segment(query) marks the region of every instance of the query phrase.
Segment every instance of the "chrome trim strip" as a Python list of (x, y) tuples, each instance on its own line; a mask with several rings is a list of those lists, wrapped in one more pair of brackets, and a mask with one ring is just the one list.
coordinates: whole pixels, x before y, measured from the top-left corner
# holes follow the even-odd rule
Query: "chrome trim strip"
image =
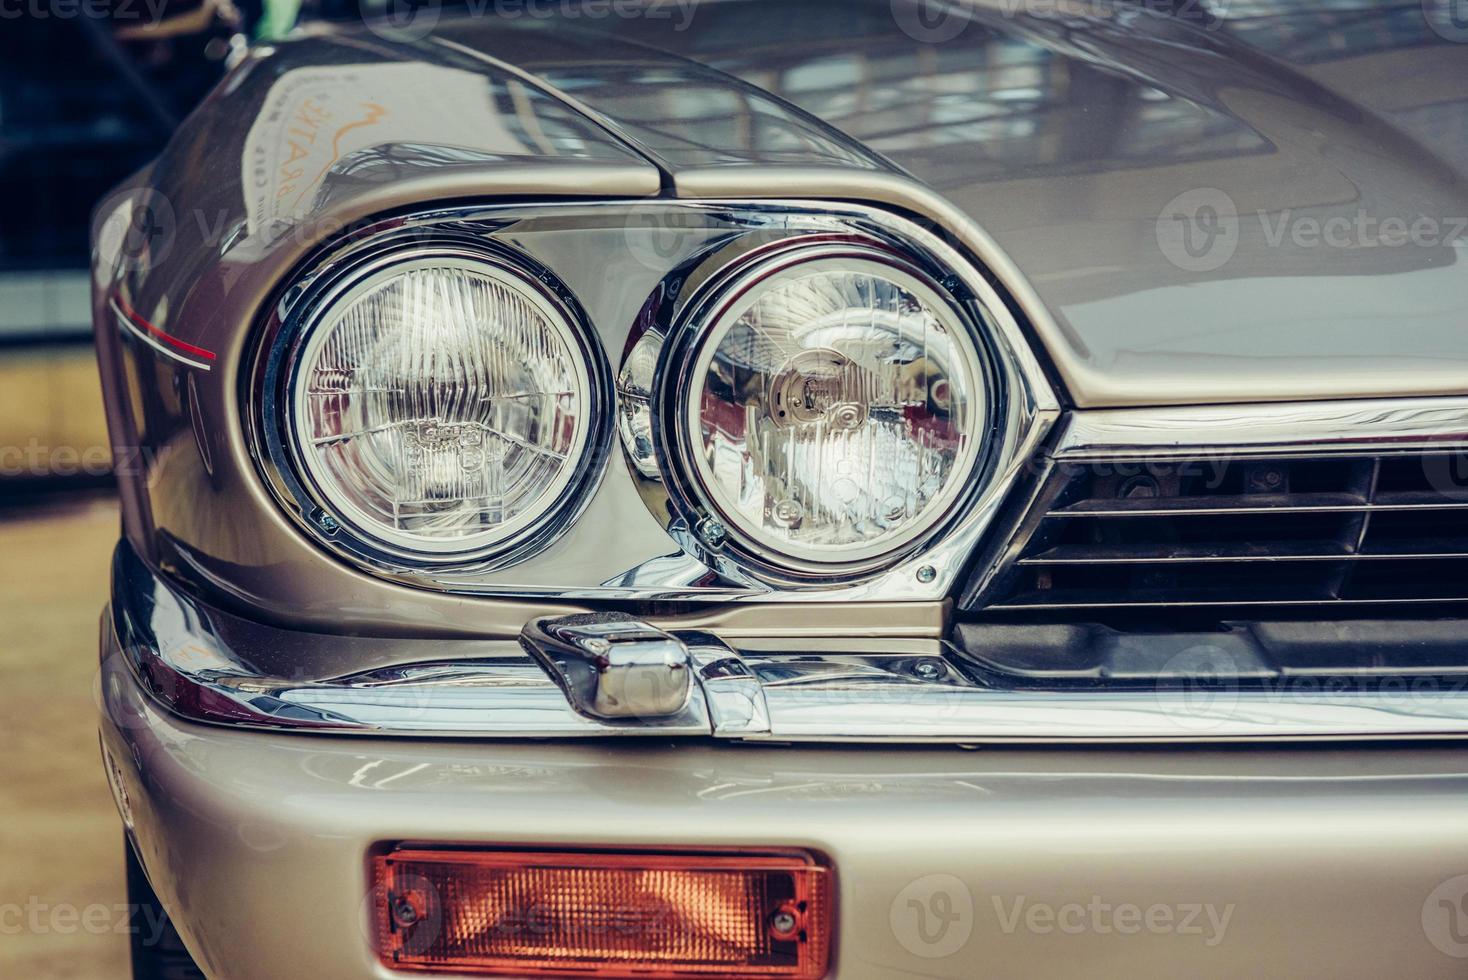
[[(1153, 611), (1170, 608), (1203, 609), (1237, 609), (1241, 606), (1313, 608), (1363, 607), (1382, 606), (1401, 607), (1462, 604), (1463, 600), (1457, 597), (1425, 597), (1361, 598), (1320, 598), (1276, 599), (1250, 601), (1183, 598), (1173, 600), (1150, 600), (1143, 602), (1113, 601), (1061, 601), (1032, 605), (997, 602), (983, 606), (985, 610), (1005, 612), (1022, 611), (1027, 613), (1078, 610), (1122, 609), (1132, 611), (1149, 610)], [(1442, 613), (1422, 612), (1423, 616), (1442, 615)], [(1352, 558), (1337, 559), (1344, 562)]]
[(1341, 738), (1468, 737), (1468, 680), (1452, 690), (1420, 679), (1396, 692), (1332, 691), (1329, 684), (1289, 691), (1247, 688), (1244, 678), (1209, 672), (1181, 685), (1127, 690), (1014, 690), (976, 684), (960, 670), (965, 658), (945, 643), (931, 643), (926, 653), (856, 656), (746, 655), (747, 662), (762, 683), (770, 720), (768, 739), (794, 741), (956, 742), (960, 743), (1090, 741), (1127, 742)]
[(1162, 742), (1232, 740), (1267, 741), (1322, 738), (1369, 739), (1468, 737), (1468, 696), (1457, 694), (1442, 700), (1435, 709), (1416, 711), (1373, 694), (1315, 697), (1234, 692), (1217, 703), (1195, 703), (1196, 693), (967, 691), (922, 689), (891, 692), (874, 702), (850, 690), (766, 686), (771, 718), (769, 739), (791, 741), (959, 742), (963, 743), (1088, 741), (1109, 742)]
[[(226, 634), (239, 632), (240, 624), (177, 591), (151, 571), (124, 541), (114, 556), (110, 638), (117, 648), (104, 651), (104, 682), (112, 684), (128, 673), (165, 708), (192, 720), (260, 728), (352, 734), (469, 735), (484, 737), (576, 737), (709, 735), (711, 730), (701, 688), (692, 684), (685, 710), (671, 718), (597, 720), (575, 711), (559, 687), (514, 641), (408, 642), (405, 649), (459, 650), (471, 654), (460, 659), (405, 663), (325, 677), (274, 676), (254, 664), (255, 657), (237, 649)], [(357, 639), (317, 634), (308, 638), (327, 661), (351, 661)], [(252, 624), (259, 647), (279, 646), (287, 632)]]
[(1468, 398), (1454, 397), (1167, 407), (1076, 411), (1068, 417), (1052, 454), (1062, 462), (1192, 456), (1353, 454), (1452, 448), (1468, 445)]
[[(469, 654), (456, 659), (389, 664), (325, 677), (288, 677), (262, 669), (287, 641), (309, 643), (337, 663), (363, 660), (362, 638), (296, 634), (233, 619), (184, 595), (153, 574), (124, 542), (115, 557), (111, 630), (104, 631), (103, 685), (137, 682), (162, 706), (192, 721), (309, 733), (536, 738), (671, 736), (808, 742), (949, 743), (1106, 741), (1110, 742), (1314, 739), (1468, 738), (1468, 684), (1454, 689), (1428, 678), (1407, 678), (1396, 692), (1336, 691), (1327, 683), (1304, 690), (1271, 691), (1200, 676), (1197, 684), (1142, 690), (1016, 690), (999, 687), (945, 642), (915, 639), (791, 640), (775, 649), (734, 651), (714, 635), (694, 630), (673, 634), (688, 650), (699, 683), (690, 685), (687, 708), (677, 716), (605, 719), (579, 714), (544, 670), (509, 641), (431, 641), (436, 652)], [(384, 641), (409, 654), (427, 645), (424, 640)]]

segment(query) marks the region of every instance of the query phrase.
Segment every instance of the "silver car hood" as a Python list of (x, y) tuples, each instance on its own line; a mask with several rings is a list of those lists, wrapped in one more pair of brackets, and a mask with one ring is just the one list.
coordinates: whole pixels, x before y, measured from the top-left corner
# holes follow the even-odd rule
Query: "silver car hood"
[[(664, 171), (665, 191), (760, 196), (797, 186), (844, 196), (891, 199), (874, 189), (893, 176), (918, 182), (976, 226), (998, 250), (1000, 278), (1044, 308), (1028, 312), (1071, 400), (1089, 406), (1459, 393), (1468, 388), (1468, 47), (1468, 31), (1417, 3), (1237, 2), (1217, 6), (1036, 0), (942, 6), (921, 0), (735, 0), (684, 6), (658, 2), (634, 16), (617, 16), (617, 8), (565, 8), (557, 17), (473, 18), (440, 24), (419, 46), (467, 50), (549, 87), (640, 149)], [(805, 169), (805, 183), (783, 179)]]

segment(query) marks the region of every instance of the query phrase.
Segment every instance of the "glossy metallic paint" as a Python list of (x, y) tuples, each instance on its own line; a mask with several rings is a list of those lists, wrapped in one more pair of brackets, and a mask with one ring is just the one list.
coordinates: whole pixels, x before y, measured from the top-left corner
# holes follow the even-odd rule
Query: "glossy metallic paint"
[[(597, 28), (634, 45), (610, 67), (524, 45), (523, 61), (576, 88), (584, 102), (649, 144), (670, 118), (701, 139), (699, 153), (664, 153), (680, 195), (792, 193), (767, 167), (849, 171), (839, 193), (866, 198), (861, 186), (907, 175), (943, 202), (925, 213), (951, 228), (954, 213), (992, 238), (1005, 261), (982, 256), (1017, 293), (1033, 288), (1047, 315), (1030, 315), (1077, 405), (1110, 406), (1460, 393), (1468, 352), (1460, 322), (1468, 297), (1468, 144), (1466, 140), (1468, 48), (1432, 28), (1432, 4), (1276, 0), (1247, 6), (1074, 3), (1015, 4), (999, 0), (815, 0), (798, 4), (753, 0), (699, 5), (695, 30), (650, 17), (609, 19)], [(887, 161), (882, 173), (782, 156), (749, 120), (751, 88), (821, 120)], [(1170, 258), (1157, 236), (1173, 202), (1186, 192), (1207, 192), (1232, 206), (1238, 217), (1232, 256), (1215, 268), (1191, 270)], [(721, 99), (688, 99), (642, 82), (669, 72), (691, 73), (680, 58), (727, 75)], [(1399, 245), (1368, 231), (1389, 219), (1436, 229), (1418, 243)], [(495, 24), (466, 23), (456, 38), (466, 45), (505, 44)], [(1302, 220), (1338, 229), (1334, 245), (1294, 233)], [(541, 24), (560, 50), (592, 34)]]
[[(102, 742), (119, 767), (144, 865), (200, 966), (218, 980), (389, 978), (368, 942), (367, 853), (388, 841), (583, 848), (590, 846), (804, 848), (825, 856), (835, 867), (839, 923), (831, 980), (889, 980), (894, 977), (1124, 977), (1147, 980), (1259, 977), (1444, 980), (1461, 977), (1462, 961), (1442, 953), (1424, 930), (1424, 906), (1440, 884), (1468, 866), (1468, 755), (1462, 748), (1392, 747), (1074, 751), (761, 747), (603, 743), (431, 743), (273, 735), (190, 725), (161, 714), (135, 687), (107, 688)], [(1016, 904), (1085, 905), (1098, 902), (1232, 907), (1228, 929), (1209, 946), (1205, 935), (1153, 929), (1118, 930), (1005, 927)], [(959, 951), (938, 958), (905, 923), (905, 888), (936, 875), (953, 876), (971, 901), (971, 934)]]

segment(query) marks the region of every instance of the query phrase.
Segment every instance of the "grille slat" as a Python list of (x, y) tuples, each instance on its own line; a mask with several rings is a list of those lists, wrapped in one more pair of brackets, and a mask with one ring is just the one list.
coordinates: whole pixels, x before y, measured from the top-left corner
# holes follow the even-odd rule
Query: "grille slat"
[(1468, 601), (1468, 454), (1435, 451), (1416, 455), (1221, 459), (1114, 459), (1062, 464), (1050, 478), (1057, 482), (1036, 497), (1049, 503), (1026, 525), (1030, 532), (1008, 567), (995, 576), (977, 604), (993, 610), (1173, 606), (1356, 604)]
[(1300, 494), (1292, 496), (1282, 495), (1232, 496), (1118, 500), (1083, 500), (1049, 512), (1047, 517), (1112, 517), (1179, 516), (1199, 514), (1238, 513), (1242, 514), (1320, 511), (1354, 512), (1368, 509), (1373, 505), (1364, 498), (1346, 494)]
[(1040, 554), (1019, 559), (1020, 565), (1107, 564), (1126, 562), (1138, 564), (1163, 563), (1339, 560), (1351, 554), (1340, 542), (1322, 540), (1311, 543), (1314, 547), (1304, 551), (1296, 545), (1257, 544), (1243, 543), (1230, 545), (1177, 547), (1165, 554), (1142, 554), (1119, 547), (1071, 545), (1054, 548)]

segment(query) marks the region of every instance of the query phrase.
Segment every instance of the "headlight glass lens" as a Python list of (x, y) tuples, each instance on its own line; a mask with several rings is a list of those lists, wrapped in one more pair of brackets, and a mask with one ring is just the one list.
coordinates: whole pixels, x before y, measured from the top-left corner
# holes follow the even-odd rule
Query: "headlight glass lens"
[(573, 479), (589, 436), (591, 393), (587, 362), (568, 317), (524, 277), (487, 259), (442, 256), (408, 259), (370, 275), (329, 304), (301, 343), (294, 370), (289, 423), (297, 461), (331, 515), (379, 546), (413, 555), (454, 556), (492, 551), (545, 518)]
[(971, 480), (985, 442), (991, 397), (980, 352), (955, 308), (927, 281), (885, 262), (847, 256), (808, 259), (750, 275), (727, 291), (736, 298), (721, 310), (693, 357), (685, 436), (697, 478), (720, 515), (757, 548), (811, 563), (849, 563), (884, 555), (911, 542), (939, 522)]

